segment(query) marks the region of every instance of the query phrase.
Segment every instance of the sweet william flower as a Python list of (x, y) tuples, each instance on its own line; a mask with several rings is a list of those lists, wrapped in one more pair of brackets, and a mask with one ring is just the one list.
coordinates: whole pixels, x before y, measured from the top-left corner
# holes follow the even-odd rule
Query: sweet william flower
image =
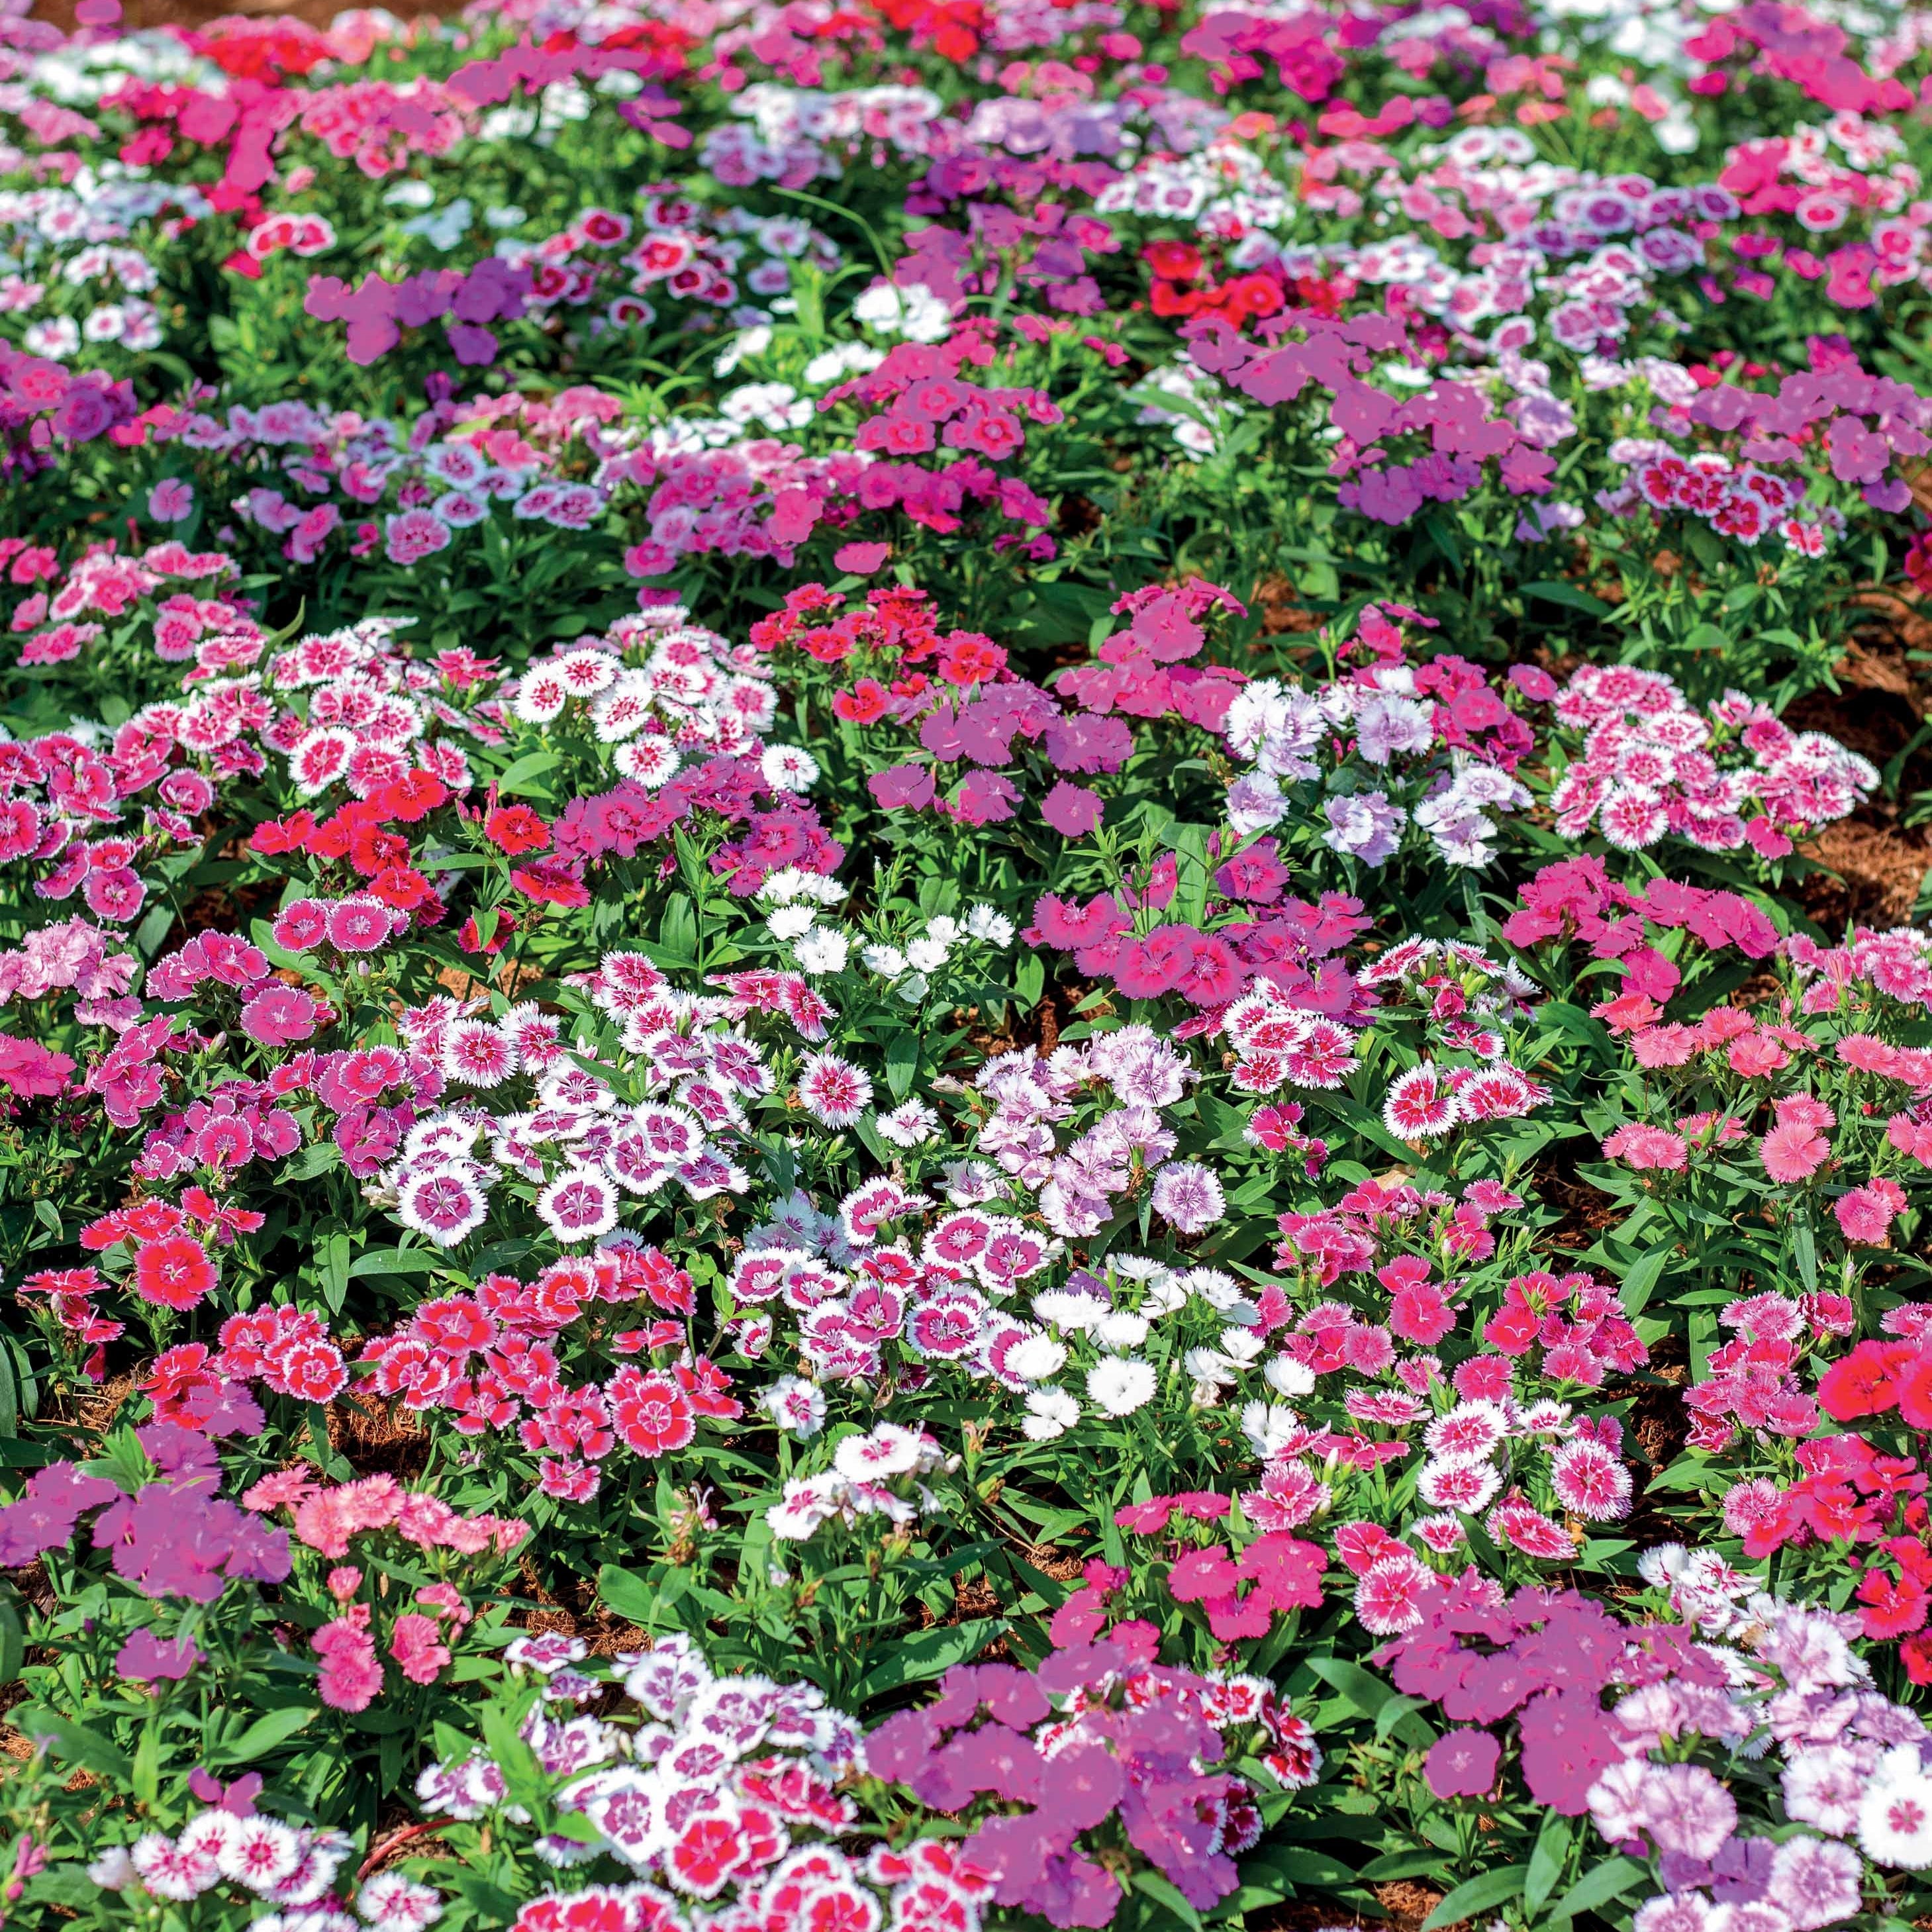
[(1096, 1364), (1089, 1372), (1085, 1382), (1089, 1397), (1105, 1414), (1121, 1418), (1138, 1410), (1153, 1398), (1157, 1384), (1156, 1372), (1150, 1364), (1136, 1358), (1111, 1357)]
[(1831, 1144), (1810, 1124), (1794, 1120), (1774, 1126), (1760, 1142), (1760, 1156), (1766, 1172), (1773, 1180), (1790, 1184), (1810, 1179), (1831, 1155)]
[(1465, 1727), (1446, 1732), (1430, 1748), (1424, 1763), (1424, 1778), (1438, 1798), (1483, 1797), (1493, 1788), (1501, 1756), (1500, 1743), (1491, 1732)]
[(149, 1303), (179, 1310), (194, 1307), (218, 1286), (219, 1276), (214, 1264), (200, 1242), (183, 1234), (142, 1244), (136, 1250), (132, 1274), (136, 1294)]

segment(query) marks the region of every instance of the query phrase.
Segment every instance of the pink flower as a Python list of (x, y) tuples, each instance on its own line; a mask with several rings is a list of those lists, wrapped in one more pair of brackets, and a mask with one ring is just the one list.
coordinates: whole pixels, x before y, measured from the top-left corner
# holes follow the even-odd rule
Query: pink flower
[(1634, 1122), (1616, 1130), (1602, 1142), (1604, 1154), (1639, 1171), (1682, 1171), (1688, 1163), (1688, 1144), (1678, 1134)]
[(440, 1670), (453, 1660), (451, 1651), (441, 1642), (440, 1627), (435, 1617), (412, 1611), (397, 1617), (389, 1649), (408, 1681), (421, 1685), (434, 1682)]
[(242, 1013), (242, 1028), (250, 1039), (266, 1046), (283, 1046), (309, 1037), (316, 1030), (319, 1011), (316, 1002), (306, 991), (278, 984), (270, 986), (248, 1002)]
[(1886, 1245), (1891, 1222), (1906, 1206), (1906, 1196), (1895, 1182), (1880, 1176), (1840, 1196), (1834, 1204), (1834, 1213), (1846, 1240), (1868, 1245)]
[(368, 1605), (358, 1605), (316, 1631), (311, 1646), (322, 1660), (319, 1688), (323, 1702), (332, 1708), (351, 1712), (367, 1709), (382, 1688), (382, 1672), (368, 1626), (370, 1614)]
[(1417, 1556), (1399, 1544), (1391, 1544), (1391, 1552), (1380, 1556), (1360, 1578), (1354, 1597), (1356, 1614), (1365, 1628), (1375, 1635), (1393, 1635), (1414, 1627), (1424, 1619), (1423, 1602), (1435, 1579)]
[(1808, 1179), (1822, 1166), (1831, 1153), (1830, 1144), (1812, 1127), (1794, 1123), (1774, 1126), (1760, 1142), (1760, 1154), (1766, 1172), (1773, 1180), (1782, 1183), (1792, 1183)]
[(149, 518), (158, 522), (172, 524), (184, 521), (194, 512), (195, 494), (192, 483), (182, 478), (168, 478), (155, 484), (149, 494), (148, 506)]
[(1595, 1442), (1580, 1438), (1567, 1444), (1552, 1460), (1552, 1487), (1564, 1507), (1588, 1521), (1600, 1521), (1618, 1519), (1628, 1513), (1632, 1494), (1631, 1479), (1626, 1467), (1610, 1450)]
[(796, 1096), (805, 1110), (824, 1124), (833, 1126), (848, 1126), (859, 1119), (873, 1097), (870, 1078), (860, 1068), (827, 1052), (811, 1055), (801, 1066)]
[(1102, 820), (1104, 807), (1100, 796), (1089, 789), (1063, 780), (1055, 784), (1042, 802), (1042, 813), (1049, 826), (1070, 838), (1084, 837), (1097, 829)]
[(10, 1090), (24, 1098), (58, 1094), (76, 1065), (70, 1057), (26, 1040), (0, 1033), (0, 1090)]

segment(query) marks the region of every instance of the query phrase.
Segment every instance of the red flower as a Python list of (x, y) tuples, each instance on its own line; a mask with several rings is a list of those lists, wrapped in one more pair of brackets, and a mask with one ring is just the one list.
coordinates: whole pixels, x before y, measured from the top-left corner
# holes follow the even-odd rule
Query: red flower
[(1923, 1588), (1906, 1580), (1895, 1579), (1875, 1568), (1867, 1571), (1856, 1593), (1857, 1600), (1865, 1606), (1862, 1612), (1864, 1634), (1870, 1637), (1882, 1638), (1908, 1636), (1925, 1628), (1932, 1600)]
[(134, 1268), (134, 1287), (142, 1298), (151, 1303), (181, 1310), (195, 1306), (218, 1283), (216, 1268), (200, 1243), (186, 1236), (174, 1236), (147, 1243), (136, 1250)]
[(530, 806), (512, 804), (491, 812), (485, 820), (485, 836), (508, 856), (516, 856), (545, 849), (550, 843), (550, 826)]
[(512, 884), (535, 902), (569, 909), (579, 908), (590, 903), (590, 893), (575, 872), (565, 862), (555, 860), (541, 860), (512, 873)]
[(296, 811), (284, 819), (265, 820), (256, 826), (248, 842), (250, 849), (260, 856), (272, 856), (304, 849), (315, 831), (316, 823), (312, 813), (304, 809)]
[(1818, 1391), (1819, 1404), (1835, 1420), (1844, 1422), (1864, 1415), (1882, 1413), (1895, 1406), (1899, 1394), (1892, 1378), (1892, 1352), (1884, 1342), (1867, 1341), (1860, 1342), (1850, 1354), (1829, 1368), (1820, 1380)]
[(1191, 244), (1173, 240), (1153, 242), (1142, 250), (1142, 256), (1154, 274), (1170, 280), (1190, 280), (1198, 277), (1202, 269), (1202, 257), (1198, 249)]
[(418, 768), (378, 790), (372, 800), (382, 816), (406, 823), (416, 823), (446, 802), (450, 795), (448, 787), (432, 773)]
[(620, 1438), (636, 1453), (653, 1460), (688, 1445), (695, 1436), (695, 1411), (690, 1397), (673, 1377), (661, 1373), (641, 1374), (633, 1367), (619, 1368), (606, 1388), (612, 1420)]
[(884, 714), (887, 703), (886, 694), (876, 680), (868, 678), (858, 680), (850, 692), (836, 692), (832, 700), (834, 713), (842, 718), (863, 725), (875, 721)]
[(434, 898), (434, 889), (429, 879), (411, 866), (398, 864), (384, 866), (370, 880), (370, 890), (386, 904), (398, 911), (410, 911)]

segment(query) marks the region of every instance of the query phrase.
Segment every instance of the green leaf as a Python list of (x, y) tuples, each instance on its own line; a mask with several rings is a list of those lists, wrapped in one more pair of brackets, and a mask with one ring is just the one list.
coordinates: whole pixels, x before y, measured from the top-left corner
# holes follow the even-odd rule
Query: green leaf
[(1538, 580), (1522, 586), (1524, 595), (1580, 610), (1590, 615), (1600, 616), (1606, 614), (1612, 607), (1572, 584), (1557, 580)]
[(1546, 1819), (1533, 1847), (1523, 1888), (1524, 1903), (1532, 1914), (1538, 1911), (1547, 1900), (1562, 1874), (1571, 1842), (1572, 1830), (1569, 1820), (1559, 1813), (1552, 1812)]
[(339, 1313), (346, 1299), (354, 1244), (346, 1232), (338, 1229), (326, 1234), (317, 1246), (318, 1270), (325, 1295), (332, 1311)]
[(886, 1660), (862, 1677), (851, 1694), (851, 1702), (861, 1703), (886, 1691), (926, 1681), (976, 1654), (1006, 1629), (1005, 1618), (973, 1618), (959, 1624), (923, 1631), (897, 1645)]
[[(548, 1818), (551, 1810), (550, 1784), (532, 1749), (520, 1733), (520, 1710), (514, 1715), (499, 1703), (484, 1704), (480, 1713), (481, 1725), (487, 1750), (504, 1774), (506, 1796), (511, 1802), (522, 1805), (536, 1817)], [(533, 1692), (520, 1700), (526, 1708), (533, 1699)]]
[(0, 1596), (0, 1685), (13, 1682), (20, 1676), (24, 1660), (25, 1633), (12, 1592)]
[(1202, 1932), (1202, 1922), (1195, 1909), (1171, 1881), (1150, 1870), (1141, 1869), (1132, 1874), (1132, 1888), (1162, 1905), (1196, 1932)]
[(293, 1155), (280, 1172), (278, 1180), (284, 1184), (313, 1180), (341, 1165), (340, 1149), (331, 1141), (322, 1141), (311, 1144)]
[(1650, 1877), (1648, 1866), (1628, 1857), (1619, 1856), (1597, 1865), (1558, 1900), (1549, 1914), (1552, 1920), (1566, 1920), (1606, 1904)]
[(658, 926), (658, 943), (666, 952), (695, 964), (698, 944), (698, 926), (692, 902), (686, 895), (681, 892), (672, 895), (667, 903)]
[(366, 1250), (348, 1268), (348, 1276), (352, 1280), (376, 1276), (429, 1274), (438, 1265), (438, 1258), (424, 1250), (408, 1250), (396, 1248), (385, 1248)]
[(1455, 1888), (1437, 1904), (1420, 1928), (1420, 1932), (1435, 1932), (1435, 1928), (1466, 1919), (1500, 1905), (1522, 1892), (1528, 1868), (1519, 1864), (1484, 1873)]
[(131, 1789), (136, 1802), (143, 1807), (152, 1808), (159, 1796), (161, 1742), (160, 1726), (152, 1715), (142, 1726), (134, 1755)]
[(908, 1030), (896, 1034), (887, 1043), (884, 1055), (888, 1088), (896, 1100), (904, 1100), (910, 1093), (917, 1068), (920, 1053), (920, 1041), (917, 1034)]
[(598, 1592), (601, 1599), (616, 1616), (648, 1628), (653, 1626), (662, 1594), (657, 1586), (638, 1574), (607, 1563), (599, 1571)]
[(1665, 1269), (1676, 1255), (1678, 1244), (1675, 1238), (1670, 1236), (1650, 1249), (1623, 1275), (1620, 1295), (1627, 1313), (1634, 1316), (1647, 1305)]
[(1439, 1871), (1443, 1858), (1440, 1852), (1430, 1849), (1388, 1854), (1378, 1857), (1362, 1867), (1354, 1876), (1365, 1882), (1378, 1882), (1429, 1875)]
[(511, 796), (521, 792), (534, 796), (548, 796), (548, 788), (531, 782), (562, 762), (559, 754), (541, 751), (529, 753), (514, 761), (498, 782), (496, 789), (500, 796)]
[(58, 1756), (98, 1774), (113, 1784), (125, 1785), (131, 1782), (134, 1767), (131, 1759), (104, 1737), (43, 1706), (31, 1705), (10, 1714), (10, 1721), (18, 1731), (31, 1740), (48, 1739)]
[(1816, 1292), (1818, 1274), (1815, 1236), (1808, 1212), (1801, 1208), (1794, 1213), (1792, 1234), (1798, 1274), (1807, 1292)]
[(210, 1748), (206, 1760), (211, 1765), (251, 1764), (298, 1732), (318, 1714), (315, 1706), (294, 1706), (267, 1713), (256, 1720), (233, 1740)]

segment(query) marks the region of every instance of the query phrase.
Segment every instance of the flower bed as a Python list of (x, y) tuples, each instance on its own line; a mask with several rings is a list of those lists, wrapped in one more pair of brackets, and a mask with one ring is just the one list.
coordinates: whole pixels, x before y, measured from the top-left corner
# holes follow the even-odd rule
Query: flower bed
[(459, 16), (128, 27), (114, 0), (82, 0), (71, 28), (0, 16), (0, 1921), (146, 1932), (910, 1932), (1492, 1925), (1520, 1932), (1895, 1932), (1932, 1921), (1932, 925), (1918, 874), (1870, 916), (1826, 864), (1865, 839), (1922, 875), (1932, 302), (1932, 16), (1786, 5), (1407, 8), (904, 0), (720, 8), (671, 0), (478, 0)]

